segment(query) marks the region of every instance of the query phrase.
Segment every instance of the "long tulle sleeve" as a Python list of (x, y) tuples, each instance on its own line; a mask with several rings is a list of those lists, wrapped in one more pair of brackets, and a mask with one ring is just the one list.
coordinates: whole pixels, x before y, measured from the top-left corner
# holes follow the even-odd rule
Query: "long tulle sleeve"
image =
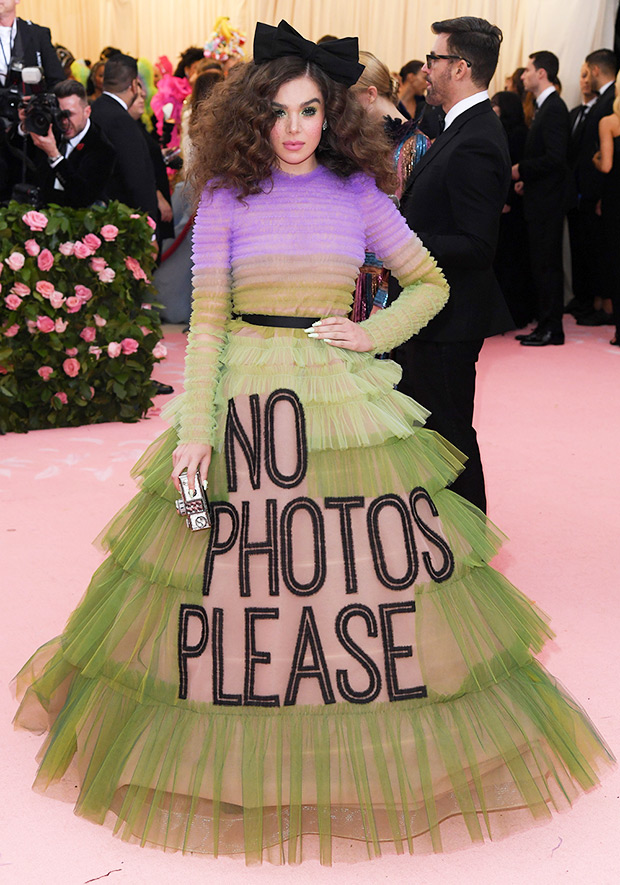
[(449, 287), (436, 262), (415, 234), (411, 232), (403, 218), (388, 197), (377, 189), (373, 181), (361, 175), (357, 183), (360, 189), (360, 206), (365, 218), (368, 249), (376, 253), (398, 279), (403, 289), (397, 300), (389, 307), (376, 313), (361, 324), (373, 340), (373, 353), (383, 353), (402, 343), (418, 332), (436, 316), (448, 301)]
[(231, 313), (230, 237), (234, 195), (229, 189), (218, 189), (210, 196), (203, 194), (197, 213), (193, 230), (193, 302), (185, 365), (185, 394), (180, 416), (179, 439), (181, 443), (213, 443), (215, 428), (215, 392), (218, 378), (220, 357), (225, 341), (226, 325)]

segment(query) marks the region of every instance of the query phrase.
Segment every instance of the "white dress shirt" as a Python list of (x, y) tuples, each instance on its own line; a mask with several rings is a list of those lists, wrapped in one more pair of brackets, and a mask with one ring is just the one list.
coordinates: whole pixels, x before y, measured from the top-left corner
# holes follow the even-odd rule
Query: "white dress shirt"
[(451, 123), (460, 115), (472, 107), (488, 99), (489, 95), (487, 89), (465, 98), (455, 104), (446, 114), (444, 125), (444, 131), (448, 128)]

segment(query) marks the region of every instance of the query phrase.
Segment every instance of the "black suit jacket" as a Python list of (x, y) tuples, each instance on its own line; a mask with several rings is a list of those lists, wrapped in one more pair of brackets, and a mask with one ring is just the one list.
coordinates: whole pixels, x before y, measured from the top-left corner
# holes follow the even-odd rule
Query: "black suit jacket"
[(493, 270), (501, 212), (508, 194), (511, 168), (506, 133), (487, 99), (464, 112), (442, 133), (418, 163), (405, 187), (401, 201), (401, 211), (408, 223), (436, 259), (447, 279), (451, 292), (447, 305), (416, 337), (441, 342), (468, 341), (486, 337), (511, 329), (514, 325)]
[(592, 158), (599, 147), (599, 134), (598, 130), (600, 119), (613, 113), (613, 103), (616, 95), (613, 82), (597, 100), (588, 113), (583, 123), (571, 139), (571, 152), (575, 199), (571, 201), (573, 205), (582, 201), (596, 203), (603, 193), (605, 182), (605, 175), (597, 170), (592, 163)]
[[(45, 178), (44, 193), (46, 202), (77, 208), (86, 207), (99, 200), (105, 200), (109, 182), (115, 163), (115, 151), (111, 144), (93, 121), (83, 139), (71, 152), (68, 157), (60, 162), (52, 169), (46, 161), (47, 171)], [(64, 190), (55, 189), (54, 184), (57, 177)]]
[(116, 151), (116, 164), (108, 189), (110, 198), (119, 200), (131, 207), (148, 213), (153, 219), (157, 218), (157, 203), (155, 175), (147, 146), (138, 125), (116, 99), (108, 95), (104, 94), (92, 104), (91, 119), (99, 126)]
[(523, 158), (519, 164), (519, 174), (524, 183), (523, 203), (526, 220), (542, 219), (549, 214), (556, 216), (563, 213), (567, 207), (568, 155), (570, 132), (569, 112), (564, 102), (554, 90), (545, 100), (536, 113), (527, 136)]
[(17, 17), (17, 27), (12, 56), (12, 62), (18, 61), (22, 63), (24, 67), (40, 65), (43, 69), (46, 80), (46, 85), (48, 90), (58, 83), (65, 79), (64, 71), (51, 42), (51, 33), (49, 29)]

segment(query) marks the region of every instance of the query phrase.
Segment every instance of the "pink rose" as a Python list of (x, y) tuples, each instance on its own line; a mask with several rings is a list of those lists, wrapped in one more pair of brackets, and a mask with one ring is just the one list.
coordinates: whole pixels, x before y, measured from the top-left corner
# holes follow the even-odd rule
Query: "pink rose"
[(67, 394), (63, 392), (58, 392), (54, 394), (54, 398), (57, 398), (63, 405), (68, 403), (68, 399)]
[(121, 353), (122, 349), (120, 343), (116, 342), (112, 342), (108, 344), (107, 351), (108, 357), (114, 358), (118, 357)]
[(99, 272), (98, 277), (101, 282), (105, 283), (109, 283), (113, 281), (116, 275), (115, 271), (111, 267), (107, 267)]
[(41, 250), (39, 244), (34, 239), (30, 239), (25, 241), (24, 245), (27, 253), (30, 257), (35, 257), (39, 254)]
[(53, 368), (49, 366), (41, 366), (37, 371), (39, 375), (46, 383), (54, 372)]
[(142, 216), (138, 215), (140, 214), (134, 213), (130, 215), (130, 219), (138, 219)]
[(94, 397), (95, 391), (94, 387), (91, 385), (90, 387), (89, 385), (90, 397), (92, 399)]
[(88, 258), (92, 254), (91, 249), (84, 243), (79, 241), (74, 243), (73, 254), (76, 258), (80, 259), (84, 259)]
[(49, 333), (55, 330), (55, 323), (50, 317), (46, 316), (38, 316), (36, 322), (36, 326), (38, 330), (45, 333)]
[(142, 303), (141, 306), (141, 310), (150, 310), (152, 309), (152, 305), (149, 303)]
[(136, 280), (142, 280), (149, 281), (144, 271), (141, 267), (139, 263), (134, 257), (128, 256), (125, 260), (125, 264), (127, 268), (131, 271), (133, 275)]
[(56, 319), (54, 326), (57, 333), (64, 333), (68, 325), (68, 322), (64, 320), (59, 318), (60, 319)]
[(25, 213), (22, 217), (22, 221), (33, 231), (42, 231), (47, 225), (48, 219), (44, 214), (37, 211), (32, 210)]
[(104, 240), (108, 242), (114, 241), (119, 233), (119, 229), (115, 225), (107, 224), (102, 227), (100, 232)]
[(124, 338), (121, 342), (121, 346), (123, 354), (128, 355), (135, 353), (138, 349), (139, 345), (138, 341), (132, 338)]
[(27, 320), (26, 323), (28, 331), (31, 334), (35, 334), (37, 330), (37, 324), (35, 321), (31, 320)]
[(92, 233), (89, 233), (83, 237), (82, 242), (94, 253), (101, 245), (101, 239)]
[(71, 296), (66, 299), (65, 308), (68, 313), (74, 313), (79, 311), (83, 304), (83, 301), (79, 297), (75, 296)]
[(94, 314), (94, 319), (96, 326), (100, 327), (104, 327), (107, 323), (107, 320), (97, 314)]
[(78, 354), (78, 349), (76, 348), (69, 348), (65, 350), (65, 354), (70, 357), (74, 357)]
[(39, 255), (37, 259), (37, 264), (40, 270), (44, 272), (49, 271), (52, 267), (54, 263), (54, 259), (53, 255), (50, 250), (44, 249)]
[(45, 280), (41, 280), (36, 283), (35, 290), (45, 298), (49, 299), (55, 291), (55, 286), (50, 282)]
[(91, 289), (81, 284), (77, 284), (74, 288), (76, 295), (81, 302), (85, 303), (91, 299), (93, 293)]
[(25, 256), (21, 253), (17, 252), (13, 252), (5, 261), (11, 270), (15, 272), (20, 270), (23, 268), (25, 261)]
[(140, 330), (142, 333), (144, 337), (152, 333), (152, 330), (145, 326), (139, 326)]
[(73, 255), (74, 251), (74, 241), (67, 241), (59, 245), (59, 251), (65, 256), (69, 256)]
[(89, 354), (94, 355), (98, 360), (102, 352), (102, 348), (94, 345), (88, 348), (90, 349), (88, 350)]
[(7, 328), (4, 332), (4, 337), (13, 337), (16, 335), (20, 328), (18, 324), (14, 324)]
[(63, 363), (63, 369), (65, 373), (70, 377), (76, 377), (80, 370), (80, 364), (78, 360), (73, 358), (67, 358)]
[(0, 375), (4, 375), (8, 374), (8, 370), (3, 366), (0, 366)]
[(167, 356), (167, 349), (163, 343), (158, 342), (153, 349), (152, 353), (154, 358), (158, 360), (163, 359)]
[(107, 267), (107, 263), (105, 259), (101, 257), (93, 257), (90, 262), (90, 266), (94, 272), (98, 273)]
[(55, 309), (59, 309), (63, 304), (65, 302), (65, 298), (61, 292), (55, 290), (50, 297), (50, 302), (51, 306)]
[(9, 294), (4, 300), (7, 307), (11, 310), (17, 310), (22, 303), (22, 299), (18, 296), (14, 294)]
[(154, 231), (156, 228), (156, 222), (149, 216), (147, 216), (147, 223)]
[(89, 343), (95, 340), (97, 332), (96, 328), (94, 327), (87, 326), (80, 331), (80, 336), (85, 342)]
[(11, 292), (23, 298), (24, 297), (30, 294), (30, 288), (25, 284), (21, 282), (17, 282), (12, 286)]

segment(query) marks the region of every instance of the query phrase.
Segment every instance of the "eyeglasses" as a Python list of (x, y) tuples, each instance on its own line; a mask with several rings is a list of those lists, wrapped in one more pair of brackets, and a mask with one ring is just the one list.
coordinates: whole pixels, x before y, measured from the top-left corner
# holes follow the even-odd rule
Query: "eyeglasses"
[(444, 59), (445, 60), (461, 60), (465, 61), (468, 67), (471, 68), (472, 64), (470, 61), (463, 57), (455, 55), (440, 54), (436, 54), (432, 52), (426, 55), (426, 66), (430, 69), (435, 61)]

